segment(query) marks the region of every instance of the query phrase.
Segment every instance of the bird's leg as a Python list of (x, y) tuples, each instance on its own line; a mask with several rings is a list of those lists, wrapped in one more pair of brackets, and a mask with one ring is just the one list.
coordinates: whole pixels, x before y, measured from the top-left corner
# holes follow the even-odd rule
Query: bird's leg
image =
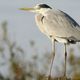
[(66, 44), (64, 44), (65, 48), (64, 51), (65, 49), (64, 53), (65, 51), (65, 59), (64, 70), (64, 76), (65, 80), (66, 80), (66, 65), (67, 55)]
[(55, 41), (56, 40), (52, 39), (52, 57), (50, 66), (49, 73), (48, 80), (51, 80), (51, 75), (53, 63), (55, 55)]

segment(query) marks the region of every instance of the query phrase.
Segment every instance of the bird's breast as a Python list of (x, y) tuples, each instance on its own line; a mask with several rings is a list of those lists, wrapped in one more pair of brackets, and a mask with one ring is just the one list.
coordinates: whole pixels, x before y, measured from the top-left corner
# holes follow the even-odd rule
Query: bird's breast
[(41, 32), (45, 33), (46, 31), (45, 32), (45, 27), (43, 23), (44, 16), (40, 14), (37, 14), (35, 17), (35, 19), (36, 23), (39, 28)]

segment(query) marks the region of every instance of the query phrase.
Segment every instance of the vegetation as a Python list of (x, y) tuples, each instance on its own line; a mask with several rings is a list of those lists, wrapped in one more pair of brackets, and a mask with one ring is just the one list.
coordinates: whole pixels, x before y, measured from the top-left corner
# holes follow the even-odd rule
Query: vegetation
[[(7, 73), (8, 73), (9, 76), (5, 77), (4, 75), (0, 74), (0, 80), (46, 80), (49, 78), (46, 75), (47, 71), (48, 73), (50, 63), (51, 55), (50, 53), (49, 55), (49, 52), (44, 53), (42, 57), (40, 57), (39, 58), (38, 53), (33, 56), (32, 56), (31, 60), (25, 60), (24, 58), (25, 54), (28, 54), (19, 46), (17, 46), (16, 42), (12, 42), (9, 37), (7, 27), (7, 22), (5, 22), (7, 21), (3, 22), (1, 27), (3, 28), (4, 35), (2, 43), (0, 46), (0, 56), (3, 57), (4, 60), (6, 60), (5, 57), (5, 55), (3, 55), (8, 53), (9, 57), (10, 56), (6, 62), (6, 63), (3, 62), (2, 64), (0, 61), (0, 67), (6, 64), (10, 65), (9, 66), (9, 69)], [(68, 59), (68, 63), (70, 66), (71, 67), (70, 72), (72, 72), (72, 80), (80, 80), (80, 57), (75, 57), (73, 53), (74, 53), (74, 51), (71, 47), (70, 52), (70, 54)], [(31, 40), (30, 43), (31, 48), (34, 48), (35, 46), (35, 41)], [(55, 78), (52, 77), (51, 80), (64, 80), (63, 77)], [(41, 66), (42, 68), (41, 70), (39, 65), (43, 65)], [(71, 79), (66, 79), (69, 80)], [(7, 52), (6, 50), (7, 48)]]

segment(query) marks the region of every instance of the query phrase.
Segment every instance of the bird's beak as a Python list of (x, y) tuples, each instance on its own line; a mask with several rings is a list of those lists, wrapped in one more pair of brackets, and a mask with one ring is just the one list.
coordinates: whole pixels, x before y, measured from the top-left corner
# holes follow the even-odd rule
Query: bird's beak
[(36, 10), (33, 8), (20, 8), (19, 10), (29, 11), (33, 11), (32, 12)]

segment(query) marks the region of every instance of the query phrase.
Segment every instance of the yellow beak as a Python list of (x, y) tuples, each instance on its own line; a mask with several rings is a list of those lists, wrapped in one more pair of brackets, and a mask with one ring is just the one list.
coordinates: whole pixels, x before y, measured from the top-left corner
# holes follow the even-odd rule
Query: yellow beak
[(29, 11), (33, 11), (35, 9), (33, 8), (20, 8), (20, 10)]

